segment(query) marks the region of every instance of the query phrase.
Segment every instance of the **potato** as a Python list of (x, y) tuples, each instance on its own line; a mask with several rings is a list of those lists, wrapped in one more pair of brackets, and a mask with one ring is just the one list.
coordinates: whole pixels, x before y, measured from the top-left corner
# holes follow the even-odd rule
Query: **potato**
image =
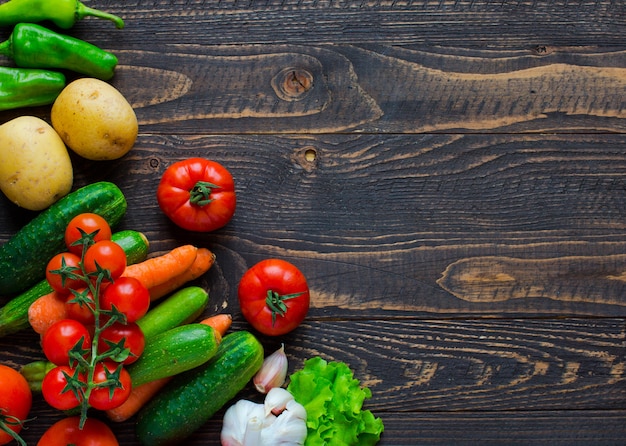
[(91, 160), (111, 160), (120, 158), (130, 151), (136, 141), (138, 130), (138, 122), (133, 108), (119, 91), (106, 82), (92, 78), (81, 78), (72, 82), (65, 87), (54, 102), (51, 111), (51, 119), (52, 125), (69, 148), (82, 157)]
[(31, 210), (38, 211), (46, 208), (70, 192), (73, 182), (73, 170), (71, 161), (68, 151), (61, 138), (51, 126), (42, 119), (32, 116), (20, 116), (0, 126), (0, 189), (12, 202), (21, 207)]

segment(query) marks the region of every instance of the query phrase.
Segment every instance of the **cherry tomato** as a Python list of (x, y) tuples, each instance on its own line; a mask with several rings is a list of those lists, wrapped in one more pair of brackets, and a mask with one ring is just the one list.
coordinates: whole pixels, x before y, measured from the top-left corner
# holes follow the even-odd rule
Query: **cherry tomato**
[(238, 293), (239, 301), (242, 313), (246, 319), (255, 329), (264, 334), (274, 336), (285, 334), (296, 328), (304, 319), (309, 309), (310, 299), (309, 289), (305, 278), (299, 269), (289, 262), (279, 259), (267, 259), (256, 264), (245, 273), (239, 282)]
[(202, 158), (190, 158), (173, 164), (165, 170), (157, 189), (157, 200), (162, 211), (169, 218), (177, 225), (186, 230), (202, 232), (209, 232), (225, 226), (231, 219), (235, 211), (236, 203), (236, 197), (233, 178), (229, 171), (219, 163)]
[[(95, 305), (92, 293), (88, 288), (81, 288), (75, 290), (68, 298), (65, 305), (67, 317), (75, 320), (85, 325), (93, 325), (95, 322), (95, 318), (94, 313)], [(77, 301), (77, 296), (74, 294), (80, 294), (87, 301)]]
[(80, 416), (74, 416), (61, 419), (52, 425), (43, 435), (36, 446), (65, 446), (69, 445), (80, 446), (120, 446), (113, 432), (104, 422), (94, 418), (87, 418), (81, 430), (80, 427)]
[(97, 265), (102, 269), (108, 270), (112, 279), (114, 280), (122, 275), (126, 267), (127, 263), (126, 255), (122, 247), (110, 240), (102, 240), (89, 247), (85, 253), (83, 261), (85, 270), (90, 274), (98, 271)]
[(117, 344), (124, 340), (124, 347), (130, 351), (130, 355), (121, 362), (126, 365), (136, 361), (143, 352), (145, 345), (145, 337), (139, 325), (133, 322), (125, 324), (119, 322), (115, 322), (100, 332), (98, 350), (100, 354), (110, 349), (112, 344)]
[(150, 305), (150, 297), (148, 289), (138, 280), (132, 277), (119, 277), (112, 284), (108, 285), (100, 297), (100, 307), (104, 310), (111, 310), (113, 306), (126, 316), (126, 322), (134, 322), (146, 314)]
[(102, 240), (110, 240), (112, 234), (111, 229), (107, 221), (99, 215), (94, 213), (83, 213), (74, 217), (69, 223), (65, 231), (64, 238), (67, 249), (79, 256), (82, 256), (83, 244), (79, 242), (83, 239), (82, 231), (86, 234), (91, 234), (92, 240), (95, 242)]
[(70, 278), (65, 273), (61, 274), (62, 271), (71, 274), (81, 275), (80, 262), (80, 257), (70, 252), (64, 252), (53, 256), (48, 263), (46, 269), (46, 278), (50, 286), (59, 293), (65, 295), (70, 293), (70, 290), (85, 286), (84, 280), (77, 278)]
[(110, 394), (110, 387), (93, 388), (88, 401), (90, 406), (98, 410), (109, 410), (118, 407), (127, 400), (131, 392), (132, 388), (130, 375), (123, 365), (109, 361), (97, 363), (94, 369), (93, 383), (102, 383), (110, 379), (109, 375), (114, 374), (119, 366), (118, 386), (113, 389), (113, 395)]
[(79, 406), (80, 400), (74, 392), (68, 385), (68, 377), (74, 377), (82, 382), (86, 382), (84, 375), (78, 373), (75, 369), (65, 365), (58, 366), (47, 372), (42, 381), (42, 394), (46, 402), (51, 406), (59, 410), (69, 410)]
[[(10, 429), (18, 435), (23, 426), (18, 421), (25, 421), (31, 409), (32, 403), (32, 394), (27, 381), (18, 371), (8, 366), (0, 364), (0, 420), (6, 428)], [(0, 445), (4, 445), (12, 442), (14, 437), (0, 427)]]
[(45, 356), (53, 363), (57, 365), (69, 365), (69, 352), (82, 341), (81, 348), (87, 351), (91, 348), (91, 337), (87, 328), (81, 323), (72, 319), (63, 319), (56, 322), (47, 329), (42, 337), (42, 346)]

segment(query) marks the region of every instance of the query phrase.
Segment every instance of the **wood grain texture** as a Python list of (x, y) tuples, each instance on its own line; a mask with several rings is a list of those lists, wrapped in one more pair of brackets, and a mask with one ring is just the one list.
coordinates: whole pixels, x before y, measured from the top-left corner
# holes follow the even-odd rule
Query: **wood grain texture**
[[(522, 50), (416, 49), (376, 45), (274, 46), (208, 46), (182, 45), (154, 46), (152, 50), (118, 50), (120, 65), (112, 82), (128, 99), (134, 107), (143, 130), (152, 133), (194, 133), (200, 125), (204, 133), (295, 133), (318, 134), (344, 132), (370, 133), (495, 132), (625, 132), (626, 53), (623, 49), (571, 48), (532, 45)], [(307, 81), (307, 86), (291, 91), (298, 82), (293, 73), (300, 73)], [(45, 119), (47, 108), (38, 108), (33, 112)], [(5, 115), (16, 116), (21, 112), (13, 111)]]
[[(73, 155), (76, 188), (101, 179), (119, 184), (130, 205), (120, 227), (145, 232), (154, 256), (185, 242), (208, 247), (218, 256), (214, 267), (194, 283), (208, 289), (211, 301), (204, 313), (232, 312), (234, 329), (250, 329), (238, 310), (237, 283), (247, 268), (266, 257), (281, 257), (305, 271), (313, 295), (309, 315), (300, 329), (280, 338), (259, 337), (268, 353), (285, 342), (291, 373), (312, 355), (347, 362), (374, 395), (364, 404), (386, 423), (381, 445), (622, 445), (626, 436), (626, 115), (626, 78), (625, 3), (612, 0), (583, 1), (241, 0), (137, 0), (125, 2), (95, 0), (89, 5), (121, 15), (127, 21), (124, 31), (96, 19), (83, 19), (70, 33), (117, 53), (120, 63), (112, 82), (129, 100), (137, 112), (141, 131), (134, 150), (119, 161), (91, 162)], [(159, 210), (154, 197), (160, 176), (170, 164), (192, 156), (204, 156), (224, 164), (234, 175), (238, 200), (236, 215), (225, 228), (210, 234), (189, 233), (174, 226)], [(0, 340), (0, 362), (17, 366), (42, 357), (36, 334), (26, 330)], [(17, 208), (0, 196), (0, 242), (4, 242), (37, 214)], [(24, 435), (31, 445), (60, 414), (36, 396), (32, 422)], [(224, 408), (184, 444), (218, 445)], [(123, 446), (137, 446), (133, 421), (113, 426)], [(26, 110), (49, 121), (49, 106)], [(0, 112), (0, 124), (27, 111)], [(260, 400), (250, 385), (238, 397)]]

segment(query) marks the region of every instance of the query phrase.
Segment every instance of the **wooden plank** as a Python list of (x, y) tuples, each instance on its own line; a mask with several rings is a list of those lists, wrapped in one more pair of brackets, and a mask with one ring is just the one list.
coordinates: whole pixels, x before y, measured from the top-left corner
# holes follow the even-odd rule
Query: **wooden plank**
[[(479, 445), (541, 445), (548, 444), (558, 446), (616, 446), (623, 443), (625, 414), (623, 411), (591, 411), (519, 412), (488, 412), (468, 413), (442, 412), (409, 414), (405, 413), (391, 412), (384, 414), (385, 428), (379, 446), (422, 446)], [(210, 445), (220, 443), (206, 442), (206, 438), (217, 438), (222, 425), (214, 419), (192, 436), (187, 444), (191, 446)]]
[[(609, 45), (623, 45), (623, 36), (626, 30), (623, 18), (626, 11), (622, 2), (612, 0), (539, 2), (532, 1), (450, 0), (385, 0), (267, 1), (231, 0), (215, 2), (196, 0), (184, 2), (184, 7), (174, 0), (118, 2), (102, 0), (98, 5), (123, 17), (128, 25), (123, 32), (116, 32), (110, 25), (102, 30), (115, 48), (134, 46), (144, 48), (152, 43), (170, 44), (174, 35), (186, 44), (248, 45), (287, 43), (301, 45), (340, 44), (359, 42), (403, 45), (416, 44), (457, 46), (517, 48), (538, 45), (594, 46), (600, 41)], [(124, 41), (114, 42), (121, 37)], [(85, 29), (82, 23), (78, 29)]]
[[(197, 132), (218, 134), (229, 133), (263, 134), (272, 133), (415, 133), (450, 132), (456, 133), (509, 132), (625, 132), (626, 50), (611, 48), (564, 48), (536, 45), (515, 51), (416, 48), (411, 49), (376, 45), (335, 45), (319, 47), (286, 45), (229, 47), (194, 45), (158, 46), (153, 44), (141, 50), (119, 49), (116, 53), (121, 61), (113, 83), (127, 98), (136, 110), (142, 132), (168, 134), (193, 133)], [(32, 110), (34, 114), (49, 120), (49, 106)], [(1, 114), (6, 121), (22, 112), (16, 110)]]

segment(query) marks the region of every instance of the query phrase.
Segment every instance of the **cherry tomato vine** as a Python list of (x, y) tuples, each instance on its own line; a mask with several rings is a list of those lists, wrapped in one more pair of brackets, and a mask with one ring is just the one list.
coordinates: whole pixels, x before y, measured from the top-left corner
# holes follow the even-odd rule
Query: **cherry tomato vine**
[[(80, 316), (75, 319), (64, 319), (51, 326), (42, 336), (42, 345), (45, 355), (57, 366), (46, 373), (42, 383), (43, 398), (52, 406), (62, 411), (80, 407), (79, 428), (86, 424), (89, 408), (105, 410), (121, 405), (129, 396), (132, 384), (125, 366), (142, 353), (143, 345), (143, 333), (134, 329), (134, 321), (146, 312), (150, 303), (148, 291), (140, 282), (121, 277), (126, 265), (126, 256), (121, 247), (110, 240), (110, 229), (105, 221), (99, 221), (89, 232), (71, 223), (66, 231), (67, 258), (71, 258), (69, 250), (81, 246), (80, 262), (50, 261), (47, 276), (50, 283), (54, 283), (58, 292), (66, 292), (68, 296), (66, 305)], [(93, 321), (92, 335), (86, 328), (85, 324)], [(133, 299), (132, 293), (136, 293), (144, 298)], [(131, 333), (133, 337), (132, 342), (125, 337)], [(129, 330), (125, 331), (120, 328), (129, 325)], [(119, 288), (125, 288), (121, 294)]]

